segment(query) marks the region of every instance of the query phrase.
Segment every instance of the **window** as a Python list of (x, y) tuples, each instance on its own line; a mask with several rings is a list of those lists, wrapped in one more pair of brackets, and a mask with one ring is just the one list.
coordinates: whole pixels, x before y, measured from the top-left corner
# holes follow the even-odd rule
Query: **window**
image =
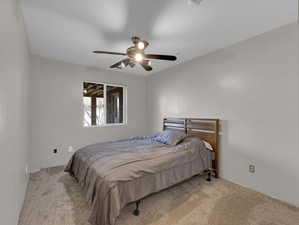
[(124, 86), (99, 83), (83, 82), (83, 106), (84, 114), (83, 123), (84, 127), (98, 126), (124, 124), (126, 123), (126, 89)]

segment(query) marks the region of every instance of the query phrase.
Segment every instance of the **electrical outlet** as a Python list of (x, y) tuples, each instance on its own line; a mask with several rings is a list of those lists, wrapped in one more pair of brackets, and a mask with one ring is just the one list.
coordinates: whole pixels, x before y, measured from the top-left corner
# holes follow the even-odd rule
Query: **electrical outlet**
[(251, 173), (255, 173), (255, 165), (249, 165), (249, 172)]

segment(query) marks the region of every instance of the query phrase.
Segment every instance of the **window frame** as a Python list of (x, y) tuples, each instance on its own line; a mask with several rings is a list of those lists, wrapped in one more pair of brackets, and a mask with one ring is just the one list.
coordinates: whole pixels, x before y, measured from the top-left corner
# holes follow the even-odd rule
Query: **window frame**
[[(82, 114), (82, 124), (83, 128), (99, 128), (103, 127), (120, 126), (124, 126), (128, 124), (127, 121), (127, 85), (124, 85), (107, 82), (101, 82), (95, 81), (83, 80), (81, 86), (81, 94)], [(84, 83), (90, 83), (99, 84), (104, 86), (104, 116), (105, 124), (99, 125), (84, 126), (84, 103), (83, 99), (84, 97), (82, 93), (83, 93), (84, 87)], [(122, 87), (123, 89), (123, 122), (121, 123), (107, 123), (106, 118), (107, 105), (106, 98), (106, 92), (107, 86), (109, 86)]]

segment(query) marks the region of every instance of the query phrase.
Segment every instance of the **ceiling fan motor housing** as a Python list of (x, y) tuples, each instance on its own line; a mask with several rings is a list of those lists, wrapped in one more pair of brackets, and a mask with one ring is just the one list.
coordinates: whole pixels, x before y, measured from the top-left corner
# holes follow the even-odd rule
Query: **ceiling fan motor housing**
[(144, 51), (137, 48), (138, 47), (132, 46), (127, 49), (127, 54), (130, 58), (134, 58), (137, 53), (144, 54)]

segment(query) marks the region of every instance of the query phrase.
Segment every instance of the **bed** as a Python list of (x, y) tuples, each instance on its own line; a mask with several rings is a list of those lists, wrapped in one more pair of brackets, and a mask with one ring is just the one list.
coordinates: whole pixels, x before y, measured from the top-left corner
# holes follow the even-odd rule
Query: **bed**
[[(187, 137), (177, 145), (167, 145), (156, 141), (152, 136), (146, 137), (135, 137), (130, 139), (101, 143), (90, 145), (78, 150), (72, 157), (66, 167), (65, 171), (70, 173), (78, 182), (85, 192), (88, 201), (91, 206), (91, 214), (88, 222), (94, 225), (114, 225), (121, 210), (129, 203), (136, 202), (136, 208), (133, 215), (139, 215), (139, 209), (138, 208), (140, 200), (149, 195), (170, 187), (194, 176), (200, 174), (208, 173), (208, 181), (213, 173), (216, 178), (218, 175), (218, 141), (219, 119), (179, 118), (167, 118), (163, 120), (163, 130), (174, 130), (184, 132)], [(210, 151), (207, 147), (210, 144), (214, 151)]]

